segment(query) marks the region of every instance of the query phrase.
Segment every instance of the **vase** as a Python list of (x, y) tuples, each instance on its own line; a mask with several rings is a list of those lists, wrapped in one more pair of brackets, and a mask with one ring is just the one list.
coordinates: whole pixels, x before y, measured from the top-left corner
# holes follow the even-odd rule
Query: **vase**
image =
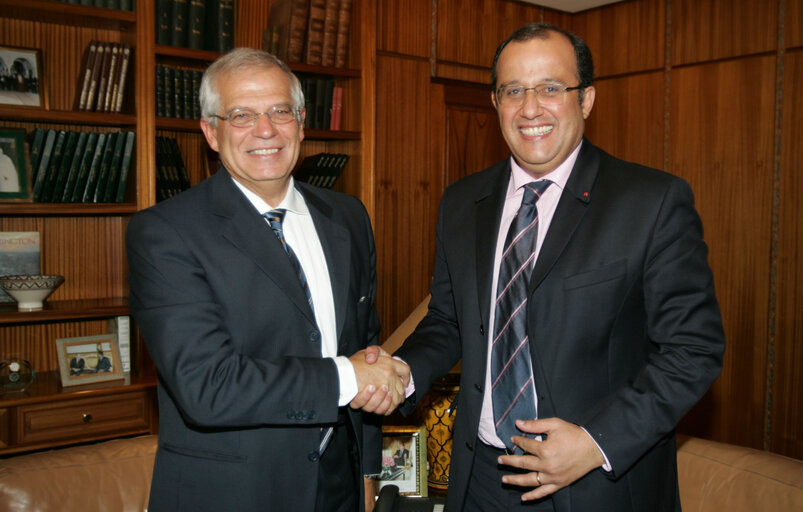
[(425, 426), (427, 434), (427, 460), (429, 468), (427, 482), (430, 489), (434, 495), (444, 494), (448, 487), (456, 403), (455, 401), (459, 390), (459, 374), (450, 373), (434, 382), (419, 406), (418, 412)]

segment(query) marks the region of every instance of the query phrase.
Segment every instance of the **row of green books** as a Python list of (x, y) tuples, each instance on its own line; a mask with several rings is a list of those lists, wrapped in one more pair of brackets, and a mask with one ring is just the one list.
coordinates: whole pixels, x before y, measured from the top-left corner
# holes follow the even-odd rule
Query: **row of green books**
[(195, 119), (200, 120), (201, 114), (199, 99), (199, 91), (202, 72), (193, 70), (174, 68), (169, 66), (159, 65), (155, 68), (156, 86), (156, 116), (183, 119)]
[(233, 48), (234, 4), (234, 0), (156, 0), (155, 6), (156, 22), (156, 44), (220, 52), (225, 52)]
[(135, 11), (136, 4), (136, 0), (56, 0), (62, 3), (67, 3), (93, 7), (107, 8), (112, 9), (131, 11)]
[(71, 131), (36, 128), (32, 134), (30, 146), (30, 160), (33, 172), (33, 201), (52, 203), (121, 203), (125, 200), (129, 173), (134, 152), (135, 132), (125, 131), (104, 133)]

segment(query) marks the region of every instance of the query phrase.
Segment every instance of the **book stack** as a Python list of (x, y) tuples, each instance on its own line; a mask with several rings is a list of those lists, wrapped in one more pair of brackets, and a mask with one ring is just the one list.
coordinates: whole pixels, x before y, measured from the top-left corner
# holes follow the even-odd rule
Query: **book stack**
[(276, 0), (271, 6), (269, 16), (269, 27), (263, 33), (263, 49), (275, 55), (285, 62), (303, 62), (308, 64), (332, 67), (346, 67), (348, 62), (349, 36), (351, 21), (352, 0)]
[(179, 146), (175, 138), (157, 136), (156, 163), (157, 168), (156, 181), (157, 202), (172, 197), (189, 188), (190, 184)]
[(30, 145), (30, 160), (33, 172), (33, 202), (64, 203), (121, 203), (125, 200), (129, 173), (134, 152), (135, 131), (101, 133), (93, 132), (82, 132), (36, 128), (32, 135)]
[(294, 173), (294, 179), (316, 186), (323, 188), (332, 188), (338, 178), (342, 172), (349, 159), (349, 155), (337, 153), (319, 153), (304, 158)]
[(175, 68), (167, 66), (158, 65), (155, 70), (156, 74), (156, 116), (163, 117), (185, 119), (201, 119), (201, 113), (199, 99), (199, 91), (202, 72), (186, 69)]
[(136, 0), (56, 0), (62, 3), (67, 3), (93, 7), (113, 9), (131, 11), (135, 11), (136, 4)]
[(334, 79), (328, 78), (300, 78), (305, 100), (306, 115), (305, 128), (320, 130), (341, 130), (343, 91), (342, 87), (335, 85)]
[(220, 52), (225, 52), (233, 48), (234, 4), (234, 0), (156, 0), (155, 4), (156, 18), (156, 44)]
[(122, 108), (129, 65), (132, 57), (130, 45), (125, 43), (114, 43), (98, 41), (91, 41), (84, 54), (84, 66), (82, 72), (79, 76), (79, 83), (75, 104), (77, 110), (87, 111), (120, 113)]

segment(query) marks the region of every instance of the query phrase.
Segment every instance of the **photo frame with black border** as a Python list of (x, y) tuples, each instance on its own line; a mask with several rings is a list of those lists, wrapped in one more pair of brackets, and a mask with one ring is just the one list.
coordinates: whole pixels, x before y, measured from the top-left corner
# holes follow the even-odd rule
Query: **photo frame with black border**
[(124, 375), (116, 334), (104, 334), (100, 335), (69, 338), (61, 338), (56, 340), (60, 376), (63, 387), (82, 385), (124, 379)]
[(31, 201), (31, 184), (32, 180), (30, 168), (29, 156), (25, 140), (26, 132), (22, 129), (0, 128), (0, 201)]
[(396, 485), (399, 489), (399, 495), (423, 497), (427, 497), (427, 468), (426, 445), (426, 429), (422, 426), (403, 426), (383, 425), (382, 430), (382, 468), (379, 477), (379, 489), (386, 485)]
[(48, 108), (48, 104), (42, 69), (42, 57), (40, 49), (16, 47), (0, 45), (0, 104), (31, 108)]

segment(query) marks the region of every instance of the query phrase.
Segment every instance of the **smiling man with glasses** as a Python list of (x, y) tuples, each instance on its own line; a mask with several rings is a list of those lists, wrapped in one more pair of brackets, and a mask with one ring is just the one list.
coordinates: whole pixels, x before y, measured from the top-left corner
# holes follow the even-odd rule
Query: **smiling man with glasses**
[(611, 157), (584, 138), (584, 125), (597, 98), (590, 49), (579, 37), (552, 25), (532, 23), (517, 30), (499, 46), (492, 65), (490, 98), (512, 156), (453, 184), (444, 192), (438, 217), (435, 260), (428, 314), (395, 354), (410, 365), (414, 391), (401, 410), (408, 413), (424, 397), (432, 381), (446, 373), (462, 358), (461, 390), (457, 404), (447, 503), (449, 511), (480, 512), (546, 511), (553, 512), (607, 512), (679, 511), (674, 427), (720, 373), (725, 341), (701, 224), (688, 183), (674, 176)]

